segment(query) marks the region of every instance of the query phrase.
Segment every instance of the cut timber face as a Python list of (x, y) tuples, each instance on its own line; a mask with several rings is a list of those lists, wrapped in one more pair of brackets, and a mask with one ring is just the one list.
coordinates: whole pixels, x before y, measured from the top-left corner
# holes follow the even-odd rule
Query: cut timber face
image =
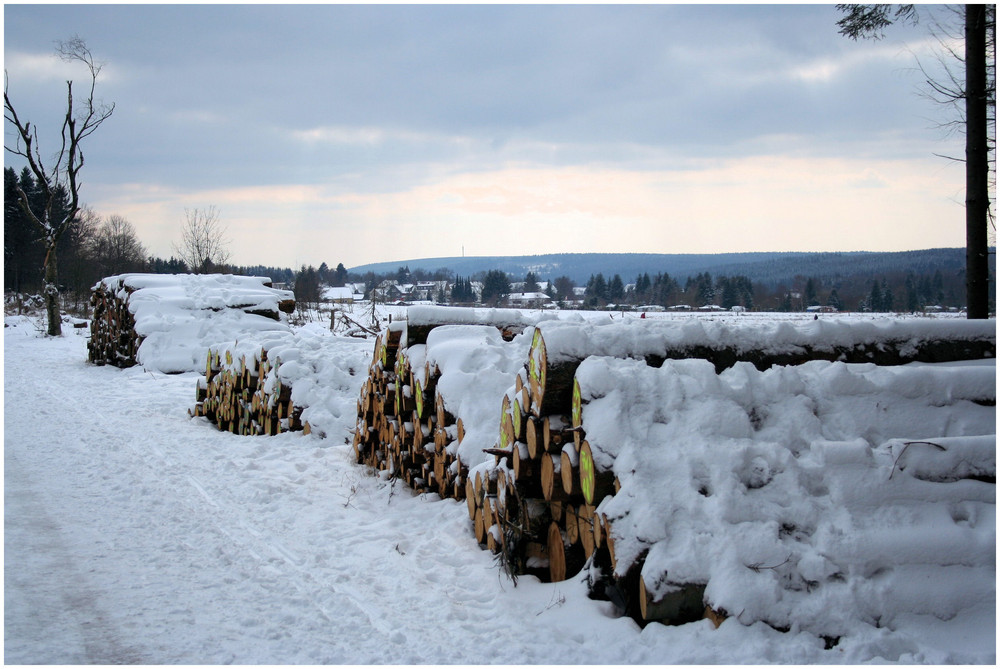
[(579, 359), (554, 364), (549, 361), (544, 338), (540, 330), (535, 329), (529, 353), (528, 369), (529, 375), (530, 412), (538, 418), (552, 415), (569, 414), (571, 402), (574, 374), (579, 365)]
[(681, 624), (698, 620), (704, 617), (705, 613), (704, 593), (707, 586), (700, 584), (683, 585), (678, 590), (667, 594), (655, 601), (646, 586), (644, 577), (639, 577), (639, 602), (642, 618), (646, 621), (657, 621), (667, 624)]
[(588, 505), (595, 506), (606, 496), (614, 490), (614, 473), (599, 469), (595, 464), (592, 450), (588, 441), (584, 440), (581, 445), (579, 456), (579, 471), (580, 489)]

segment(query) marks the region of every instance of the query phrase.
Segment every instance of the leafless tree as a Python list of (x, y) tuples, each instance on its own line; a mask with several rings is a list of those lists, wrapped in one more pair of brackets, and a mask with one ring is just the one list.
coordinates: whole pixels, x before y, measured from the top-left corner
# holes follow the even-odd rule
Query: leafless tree
[[(51, 163), (43, 158), (38, 128), (35, 124), (19, 116), (8, 94), (8, 79), (5, 69), (5, 119), (15, 130), (13, 143), (9, 144), (5, 141), (5, 150), (26, 160), (41, 192), (40, 207), (32, 208), (27, 193), (18, 187), (18, 196), (25, 215), (38, 226), (43, 234), (46, 251), (44, 263), (44, 284), (49, 336), (61, 336), (58, 278), (57, 244), (80, 211), (80, 174), (85, 162), (81, 144), (114, 112), (114, 104), (106, 104), (95, 101), (96, 82), (103, 66), (97, 63), (83, 40), (77, 37), (58, 44), (57, 52), (64, 61), (82, 63), (87, 69), (90, 78), (88, 90), (82, 104), (76, 105), (72, 80), (67, 81), (67, 102), (57, 149)], [(60, 190), (68, 194), (68, 207), (56, 207), (60, 200)]]
[(130, 221), (119, 215), (111, 215), (104, 220), (98, 228), (89, 245), (89, 255), (101, 277), (143, 270), (147, 255), (145, 248), (138, 238), (135, 228)]
[(182, 232), (181, 244), (175, 246), (175, 251), (193, 273), (207, 273), (226, 265), (231, 257), (228, 248), (229, 240), (225, 238), (226, 228), (221, 224), (218, 210), (212, 205), (205, 209), (185, 209), (186, 222)]

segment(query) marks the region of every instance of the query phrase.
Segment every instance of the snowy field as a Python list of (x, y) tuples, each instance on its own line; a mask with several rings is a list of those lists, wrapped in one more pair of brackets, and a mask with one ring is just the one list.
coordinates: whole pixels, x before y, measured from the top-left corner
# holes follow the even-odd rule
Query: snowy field
[[(205, 418), (191, 419), (197, 373), (167, 375), (137, 367), (124, 370), (87, 364), (86, 331), (66, 328), (61, 339), (45, 339), (31, 319), (9, 317), (4, 333), (5, 553), (5, 664), (687, 664), (996, 663), (995, 571), (989, 606), (971, 606), (949, 620), (911, 615), (891, 627), (861, 626), (828, 651), (822, 638), (800, 631), (779, 632), (761, 623), (745, 626), (730, 618), (716, 630), (708, 620), (675, 627), (651, 624), (644, 629), (617, 615), (611, 603), (588, 600), (586, 584), (577, 578), (549, 585), (524, 576), (515, 585), (501, 574), (491, 555), (476, 545), (465, 503), (414, 493), (373, 476), (354, 463), (348, 438), (355, 418), (345, 411), (326, 438), (298, 433), (267, 437), (239, 437), (213, 429)], [(344, 405), (355, 402), (372, 353), (372, 341), (343, 338), (339, 361), (358, 370), (357, 387), (345, 392)]]

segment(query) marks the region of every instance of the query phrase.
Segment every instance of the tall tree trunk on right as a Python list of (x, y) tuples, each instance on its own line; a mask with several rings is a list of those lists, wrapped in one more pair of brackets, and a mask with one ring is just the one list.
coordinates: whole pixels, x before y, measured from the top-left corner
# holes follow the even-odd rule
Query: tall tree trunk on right
[(989, 317), (988, 214), (989, 199), (988, 184), (988, 142), (986, 74), (986, 6), (970, 4), (965, 7), (966, 124), (966, 167), (967, 299), (967, 315), (969, 319), (984, 319)]

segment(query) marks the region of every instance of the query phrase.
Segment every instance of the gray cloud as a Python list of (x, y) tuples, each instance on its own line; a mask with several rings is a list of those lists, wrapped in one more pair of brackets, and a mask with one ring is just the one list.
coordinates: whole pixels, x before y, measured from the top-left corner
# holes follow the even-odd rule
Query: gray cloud
[[(687, 159), (770, 151), (826, 155), (868, 153), (886, 158), (930, 153), (937, 138), (927, 131), (927, 104), (912, 93), (917, 80), (904, 72), (910, 61), (897, 40), (922, 36), (920, 29), (900, 32), (895, 43), (852, 42), (836, 33), (837, 12), (832, 6), (676, 5), (603, 6), (191, 5), (10, 5), (5, 8), (5, 54), (46, 54), (55, 40), (79, 33), (114, 74), (101, 89), (119, 108), (91, 147), (91, 179), (142, 180), (184, 188), (263, 183), (364, 183), (370, 189), (399, 187), (440, 169), (483, 169), (513, 161), (553, 165), (591, 163), (646, 167), (674, 166)], [(29, 106), (50, 82), (27, 83), (11, 70), (11, 87)]]

